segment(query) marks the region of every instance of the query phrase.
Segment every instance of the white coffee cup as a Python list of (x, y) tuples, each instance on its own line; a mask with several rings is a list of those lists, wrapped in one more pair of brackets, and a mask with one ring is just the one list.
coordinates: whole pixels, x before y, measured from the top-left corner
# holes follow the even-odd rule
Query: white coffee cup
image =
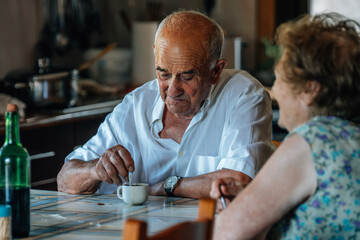
[(144, 183), (135, 183), (130, 186), (126, 184), (122, 185), (117, 188), (117, 194), (118, 198), (122, 200), (126, 203), (130, 205), (138, 205), (142, 204), (147, 201), (148, 197), (148, 184)]

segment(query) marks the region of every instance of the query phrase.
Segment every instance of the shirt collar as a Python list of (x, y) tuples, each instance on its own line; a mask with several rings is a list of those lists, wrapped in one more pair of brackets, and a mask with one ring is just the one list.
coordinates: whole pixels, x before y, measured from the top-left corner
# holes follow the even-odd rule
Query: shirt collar
[[(158, 120), (161, 120), (162, 118), (164, 107), (165, 105), (159, 93), (154, 103), (153, 108), (154, 109), (152, 115), (151, 123), (152, 123)], [(209, 108), (211, 101), (212, 103), (212, 98), (213, 94), (216, 84), (212, 84), (211, 87), (210, 91), (202, 106), (199, 111), (199, 112), (203, 112), (207, 110)]]
[(212, 99), (213, 94), (216, 84), (212, 84), (211, 87), (211, 88), (207, 97), (204, 101), (203, 105), (202, 106), (199, 111), (205, 111), (209, 108), (210, 104), (211, 103), (213, 98)]
[(155, 122), (155, 121), (160, 119), (161, 121), (162, 117), (165, 103), (164, 105), (164, 103), (160, 95), (160, 93), (158, 93), (157, 97), (154, 103), (153, 108), (151, 123)]

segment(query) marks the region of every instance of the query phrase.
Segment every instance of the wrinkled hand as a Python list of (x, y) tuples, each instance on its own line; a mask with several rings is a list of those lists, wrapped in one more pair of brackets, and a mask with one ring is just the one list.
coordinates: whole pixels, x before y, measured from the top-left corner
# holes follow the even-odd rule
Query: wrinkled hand
[(218, 212), (222, 210), (223, 206), (221, 201), (220, 199), (222, 194), (224, 198), (227, 205), (234, 199), (239, 192), (246, 187), (247, 183), (244, 183), (239, 181), (234, 178), (228, 177), (230, 178), (222, 178), (215, 180), (212, 184), (212, 188), (210, 194), (211, 198), (216, 199), (217, 199), (217, 210)]
[(133, 160), (129, 152), (121, 145), (117, 145), (113, 147), (106, 150), (103, 154), (99, 159), (94, 169), (96, 175), (99, 180), (110, 184), (114, 183), (117, 185), (122, 184), (122, 180), (121, 180), (120, 176), (124, 179), (128, 181), (128, 171), (133, 172), (135, 169)]

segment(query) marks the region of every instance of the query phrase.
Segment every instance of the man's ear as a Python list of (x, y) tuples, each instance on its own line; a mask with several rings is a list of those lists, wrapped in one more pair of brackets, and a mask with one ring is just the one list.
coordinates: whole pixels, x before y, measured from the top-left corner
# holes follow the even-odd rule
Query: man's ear
[(212, 70), (212, 74), (211, 72), (212, 76), (211, 83), (214, 84), (215, 84), (219, 81), (220, 75), (222, 71), (227, 63), (227, 60), (225, 59), (221, 59), (217, 61), (214, 68)]
[(305, 88), (303, 92), (304, 99), (304, 103), (308, 106), (311, 106), (314, 102), (319, 93), (319, 92), (321, 88), (321, 84), (318, 82), (313, 80), (307, 82)]

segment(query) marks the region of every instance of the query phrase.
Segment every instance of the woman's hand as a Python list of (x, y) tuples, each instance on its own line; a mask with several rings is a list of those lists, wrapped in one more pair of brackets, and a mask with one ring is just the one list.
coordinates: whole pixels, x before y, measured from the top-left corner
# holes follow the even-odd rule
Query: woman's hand
[(217, 210), (218, 212), (222, 210), (223, 208), (222, 202), (220, 200), (221, 196), (223, 196), (225, 201), (227, 205), (236, 197), (236, 195), (244, 189), (248, 183), (245, 183), (231, 177), (227, 177), (229, 178), (222, 178), (215, 180), (212, 184), (212, 188), (210, 194), (211, 198), (219, 200), (217, 202)]

